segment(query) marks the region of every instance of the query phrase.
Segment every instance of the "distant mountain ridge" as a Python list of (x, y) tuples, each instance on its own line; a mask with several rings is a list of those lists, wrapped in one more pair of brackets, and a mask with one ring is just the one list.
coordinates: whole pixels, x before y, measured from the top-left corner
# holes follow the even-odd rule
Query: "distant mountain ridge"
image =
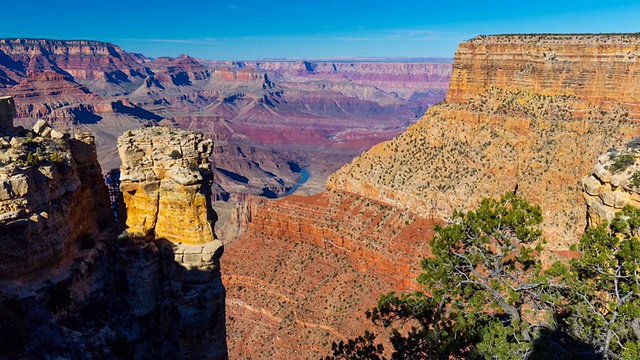
[[(419, 64), (347, 62), (245, 62), (207, 61), (184, 55), (174, 58), (162, 57), (151, 59), (140, 54), (130, 53), (111, 43), (83, 40), (0, 39), (0, 95), (13, 95), (16, 102), (18, 122), (30, 126), (40, 117), (58, 128), (91, 130), (95, 132), (100, 161), (105, 169), (116, 167), (115, 138), (124, 131), (166, 120), (182, 127), (203, 131), (216, 139), (215, 167), (226, 171), (216, 173), (218, 187), (215, 196), (221, 199), (243, 199), (246, 194), (284, 194), (300, 175), (290, 170), (286, 163), (294, 162), (300, 167), (317, 166), (315, 184), (322, 186), (325, 176), (371, 145), (394, 136), (419, 117), (428, 107), (444, 98), (451, 69), (450, 64)], [(235, 181), (233, 173), (252, 180), (246, 183)]]

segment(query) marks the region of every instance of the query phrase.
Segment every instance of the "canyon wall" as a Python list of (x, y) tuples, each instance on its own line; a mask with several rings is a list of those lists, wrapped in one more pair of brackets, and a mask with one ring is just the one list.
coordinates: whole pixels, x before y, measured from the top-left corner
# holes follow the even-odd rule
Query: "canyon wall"
[(450, 102), (464, 103), (491, 86), (511, 90), (521, 90), (546, 95), (566, 95), (580, 98), (607, 111), (616, 106), (622, 106), (628, 110), (632, 118), (637, 119), (640, 115), (640, 106), (637, 102), (640, 86), (635, 80), (640, 74), (640, 39), (637, 34), (586, 34), (564, 35), (542, 34), (540, 35), (521, 35), (481, 36), (462, 42), (457, 50), (452, 72), (450, 87), (446, 100)]
[[(638, 133), (633, 107), (628, 103), (636, 93), (633, 85), (625, 86), (636, 64), (628, 59), (610, 66), (608, 53), (615, 58), (640, 43), (637, 38), (624, 35), (575, 36), (548, 35), (480, 37), (462, 44), (454, 61), (452, 85), (445, 102), (431, 108), (421, 120), (392, 141), (378, 145), (338, 171), (328, 180), (327, 187), (351, 192), (415, 211), (423, 216), (447, 217), (454, 209), (466, 209), (474, 207), (482, 197), (496, 196), (508, 190), (515, 191), (542, 207), (545, 219), (543, 226), (551, 247), (565, 248), (584, 230), (585, 222), (581, 207), (580, 180), (590, 169), (598, 156), (608, 148), (622, 146)], [(604, 92), (613, 85), (624, 90), (618, 97), (615, 91)], [(557, 54), (554, 61), (544, 58), (552, 53)], [(606, 67), (608, 75), (601, 75)]]
[(288, 82), (306, 82), (310, 80), (330, 80), (334, 82), (344, 82), (348, 79), (355, 84), (373, 86), (389, 92), (395, 92), (406, 98), (410, 97), (414, 92), (425, 93), (431, 91), (440, 90), (444, 91), (448, 88), (451, 69), (450, 59), (425, 59), (420, 62), (390, 62), (361, 60), (353, 61), (246, 61), (233, 63), (236, 65), (269, 71), (274, 73), (276, 79), (281, 79)]
[(216, 178), (215, 198), (229, 200), (241, 200), (250, 195), (283, 196), (301, 175), (289, 169), (288, 162), (294, 162), (294, 168), (317, 167), (310, 172), (313, 189), (323, 190), (326, 176), (372, 145), (397, 135), (424, 113), (426, 109), (444, 98), (452, 65), (447, 60), (435, 59), (328, 62), (287, 61), (279, 62), (222, 62), (197, 59), (186, 55), (149, 59), (139, 54), (130, 53), (113, 44), (94, 41), (27, 39), (0, 39), (0, 95), (12, 94), (16, 102), (18, 124), (31, 127), (41, 117), (56, 128), (71, 131), (92, 131), (96, 137), (99, 159), (105, 170), (119, 167), (120, 161), (116, 149), (116, 138), (124, 132), (164, 121), (174, 122), (185, 128), (206, 132), (209, 137), (218, 139), (217, 148), (226, 154), (217, 158), (214, 171)]
[(365, 310), (375, 306), (380, 295), (391, 290), (404, 291), (420, 288), (414, 280), (420, 272), (420, 259), (428, 252), (427, 239), (431, 236), (433, 221), (418, 217), (409, 211), (392, 207), (375, 201), (342, 192), (327, 191), (321, 194), (305, 197), (294, 195), (273, 201), (260, 198), (251, 199), (243, 214), (252, 220), (246, 234), (225, 248), (223, 280), (227, 289), (227, 305), (229, 354), (231, 358), (284, 359), (316, 359), (328, 353), (332, 341), (356, 336), (366, 329), (375, 332), (382, 331), (365, 318)]
[[(608, 78), (630, 80), (624, 76), (637, 65), (630, 64), (607, 70), (609, 75), (601, 76), (610, 59), (602, 53), (624, 53), (629, 45), (622, 42), (636, 37), (610, 35), (578, 37), (577, 36), (484, 36), (462, 44), (454, 60), (452, 86), (446, 101), (430, 108), (420, 120), (394, 139), (374, 146), (330, 176), (325, 193), (307, 198), (289, 197), (245, 208), (251, 221), (245, 234), (227, 246), (228, 278), (229, 349), (232, 356), (254, 355), (257, 348), (275, 358), (313, 358), (331, 349), (321, 344), (352, 337), (367, 329), (385, 337), (385, 331), (357, 317), (374, 304), (379, 294), (388, 291), (411, 291), (417, 287), (412, 281), (420, 270), (419, 259), (429, 255), (428, 243), (432, 235), (428, 230), (434, 222), (445, 222), (454, 210), (473, 210), (483, 197), (496, 197), (511, 190), (542, 207), (546, 240), (544, 257), (558, 257), (575, 242), (586, 226), (585, 206), (582, 191), (586, 186), (604, 206), (620, 207), (619, 192), (627, 192), (625, 185), (617, 187), (596, 176), (597, 184), (583, 185), (583, 177), (588, 174), (599, 156), (610, 148), (625, 148), (638, 132), (633, 107), (629, 103), (634, 94), (616, 97), (613, 91), (601, 96), (589, 91), (610, 86)], [(258, 257), (251, 268), (242, 265), (247, 253), (258, 247), (266, 252), (276, 244), (280, 252), (266, 258)], [(538, 69), (552, 52), (562, 55), (560, 64)], [(284, 290), (302, 288), (315, 295), (306, 297)], [(289, 335), (306, 333), (307, 341), (292, 341)], [(357, 297), (358, 305), (340, 301), (352, 297)], [(359, 286), (366, 286), (369, 295), (359, 294)], [(317, 310), (330, 321), (318, 321)], [(309, 260), (311, 269), (322, 269), (316, 274), (306, 269)], [(251, 338), (253, 345), (248, 347), (242, 339)], [(633, 200), (635, 195), (628, 193), (625, 198)], [(261, 327), (274, 330), (262, 333)], [(313, 291), (323, 288), (322, 295)], [(340, 269), (334, 277), (332, 269)]]

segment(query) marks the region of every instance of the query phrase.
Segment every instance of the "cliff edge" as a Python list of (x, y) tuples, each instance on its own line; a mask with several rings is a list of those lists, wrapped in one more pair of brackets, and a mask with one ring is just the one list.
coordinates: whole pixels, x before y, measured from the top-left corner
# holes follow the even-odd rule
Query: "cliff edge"
[(3, 260), (0, 266), (0, 278), (14, 278), (70, 259), (83, 246), (82, 242), (95, 236), (112, 222), (112, 217), (108, 193), (97, 158), (93, 135), (89, 133), (79, 133), (71, 137), (55, 130), (42, 120), (35, 124), (33, 131), (13, 126), (15, 107), (12, 97), (2, 97), (0, 101), (0, 189), (0, 254)]
[(375, 146), (328, 178), (327, 188), (349, 192), (414, 211), (422, 216), (445, 218), (455, 209), (462, 210), (472, 208), (484, 197), (494, 197), (506, 191), (516, 191), (532, 202), (541, 206), (544, 212), (544, 229), (551, 248), (566, 248), (583, 230), (586, 224), (581, 204), (581, 179), (588, 172), (598, 156), (609, 148), (620, 147), (638, 133), (636, 108), (632, 99), (640, 95), (640, 89), (632, 80), (640, 65), (633, 55), (640, 46), (640, 37), (628, 35), (516, 35), (512, 36), (482, 36), (461, 44), (454, 61), (451, 87), (446, 101), (431, 108), (421, 120), (395, 139)]

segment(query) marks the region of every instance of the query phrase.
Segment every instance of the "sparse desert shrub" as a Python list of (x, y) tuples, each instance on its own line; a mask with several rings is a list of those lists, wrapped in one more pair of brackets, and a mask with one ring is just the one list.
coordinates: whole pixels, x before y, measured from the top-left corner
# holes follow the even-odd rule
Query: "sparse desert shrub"
[(37, 166), (40, 162), (42, 160), (38, 154), (33, 152), (29, 152), (27, 156), (27, 164), (33, 166)]
[(175, 160), (178, 159), (182, 158), (182, 155), (180, 151), (178, 150), (174, 150), (169, 154), (170, 158)]
[(636, 170), (630, 180), (634, 188), (640, 188), (640, 170)]
[(635, 163), (635, 158), (633, 155), (629, 154), (626, 154), (618, 156), (614, 159), (612, 166), (611, 164), (610, 168), (611, 173), (615, 173), (623, 171), (627, 168)]
[(51, 154), (50, 153), (49, 160), (53, 162), (53, 163), (60, 164), (63, 162), (64, 162), (65, 158), (63, 154), (58, 152), (55, 152)]

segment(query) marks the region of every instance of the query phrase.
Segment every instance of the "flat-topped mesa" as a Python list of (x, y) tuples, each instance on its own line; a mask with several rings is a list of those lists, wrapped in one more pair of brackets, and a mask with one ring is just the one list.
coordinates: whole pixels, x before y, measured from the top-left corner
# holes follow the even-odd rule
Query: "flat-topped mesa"
[(608, 110), (619, 104), (629, 110), (631, 119), (640, 119), (640, 103), (636, 100), (640, 95), (640, 84), (636, 81), (640, 73), (640, 34), (541, 34), (539, 35), (513, 35), (479, 36), (461, 43), (457, 51), (453, 67), (450, 85), (446, 100), (451, 102), (462, 103), (483, 92), (489, 86), (512, 90), (523, 90), (544, 95), (565, 95), (576, 96)]
[(120, 180), (122, 192), (127, 209), (127, 231), (131, 236), (170, 240), (174, 243), (195, 244), (204, 244), (214, 240), (213, 223), (213, 212), (210, 199), (212, 176), (208, 159), (213, 150), (213, 142), (202, 134), (168, 127), (151, 127), (130, 131), (118, 138), (118, 149), (122, 163)]
[(15, 116), (16, 112), (15, 103), (11, 96), (4, 96), (0, 98), (0, 129), (13, 129), (13, 120)]

